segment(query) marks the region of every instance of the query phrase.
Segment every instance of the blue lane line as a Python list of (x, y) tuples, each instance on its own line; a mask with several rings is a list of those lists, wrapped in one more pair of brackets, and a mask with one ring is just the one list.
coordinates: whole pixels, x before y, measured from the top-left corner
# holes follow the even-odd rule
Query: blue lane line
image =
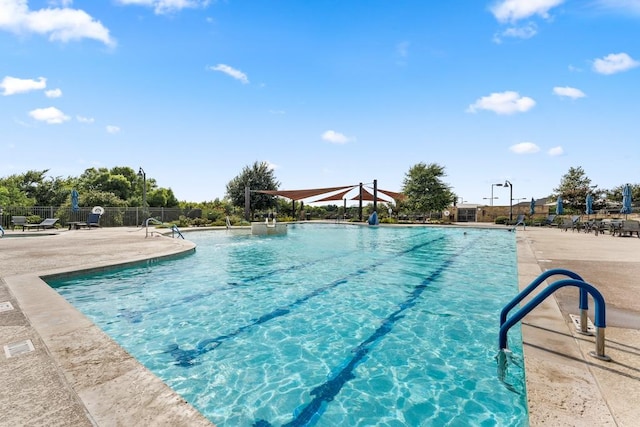
[[(444, 272), (464, 250), (464, 248), (453, 255), (415, 287), (413, 291), (407, 299), (399, 305), (399, 309), (390, 314), (382, 323), (374, 333), (352, 350), (353, 356), (338, 373), (324, 383), (313, 389), (310, 393), (314, 397), (310, 403), (296, 414), (294, 419), (282, 427), (296, 427), (305, 426), (316, 423), (323, 411), (324, 406), (335, 398), (341, 390), (345, 383), (355, 378), (353, 371), (363, 360), (377, 342), (390, 332), (397, 321), (403, 318), (402, 312), (414, 306), (428, 285)], [(264, 420), (258, 420), (254, 423), (254, 427), (271, 427), (270, 423)]]
[(157, 307), (153, 310), (135, 310), (121, 309), (117, 317), (122, 317), (126, 319), (131, 323), (140, 323), (145, 315), (154, 314), (158, 312), (183, 305), (183, 304), (205, 298), (215, 293), (221, 292), (239, 286), (248, 284), (278, 274), (285, 273), (306, 268), (319, 263), (334, 259), (336, 255), (332, 254), (331, 256), (283, 268), (272, 270), (256, 275), (242, 279), (238, 282), (228, 282), (226, 287), (221, 287), (198, 293), (186, 296), (161, 307)]
[(318, 288), (287, 305), (276, 309), (256, 319), (251, 320), (249, 323), (238, 328), (234, 331), (227, 334), (203, 340), (198, 343), (195, 349), (184, 350), (177, 344), (170, 345), (165, 352), (171, 354), (175, 360), (175, 364), (182, 367), (189, 367), (195, 364), (195, 359), (201, 355), (213, 350), (225, 341), (232, 338), (245, 331), (253, 327), (287, 314), (308, 300), (332, 288), (348, 282), (349, 279), (367, 273), (372, 269), (394, 260), (399, 256), (405, 255), (440, 240), (444, 239), (444, 235), (435, 239), (424, 242), (402, 251), (381, 261), (359, 269), (342, 278), (336, 280)]

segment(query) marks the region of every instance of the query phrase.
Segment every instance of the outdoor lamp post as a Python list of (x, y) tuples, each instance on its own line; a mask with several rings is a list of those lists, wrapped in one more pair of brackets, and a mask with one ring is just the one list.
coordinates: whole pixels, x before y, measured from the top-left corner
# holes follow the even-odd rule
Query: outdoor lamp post
[[(491, 199), (490, 206), (493, 206), (493, 198), (494, 200), (493, 192), (493, 188), (496, 186), (503, 186), (503, 184), (501, 183), (491, 184)], [(499, 197), (495, 197), (496, 199)]]
[(142, 201), (143, 212), (146, 212), (147, 203), (146, 200), (146, 174), (142, 167), (140, 167), (138, 172), (138, 176), (142, 178), (143, 182)]
[(510, 222), (514, 221), (513, 220), (513, 187), (511, 182), (507, 180), (504, 181), (506, 182), (502, 185), (505, 187), (509, 186), (510, 190), (510, 215)]

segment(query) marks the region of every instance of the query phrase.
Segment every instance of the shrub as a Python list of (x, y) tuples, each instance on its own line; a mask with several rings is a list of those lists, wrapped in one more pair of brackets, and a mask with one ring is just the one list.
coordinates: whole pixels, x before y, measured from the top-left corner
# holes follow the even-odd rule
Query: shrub
[(509, 217), (505, 216), (497, 216), (495, 220), (495, 224), (507, 224), (509, 220)]
[(32, 224), (38, 224), (43, 221), (39, 215), (29, 215), (31, 216), (27, 216), (27, 223)]

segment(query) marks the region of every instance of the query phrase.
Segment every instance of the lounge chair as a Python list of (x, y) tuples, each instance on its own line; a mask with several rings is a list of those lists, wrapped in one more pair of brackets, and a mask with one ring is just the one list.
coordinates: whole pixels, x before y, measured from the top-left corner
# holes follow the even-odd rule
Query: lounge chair
[(86, 222), (81, 223), (77, 224), (81, 227), (85, 227), (89, 228), (94, 227), (100, 227), (99, 223), (101, 215), (96, 213), (90, 213), (88, 217)]
[(12, 228), (14, 231), (16, 227), (20, 227), (26, 224), (27, 224), (27, 220), (26, 216), (11, 216), (11, 222)]
[(23, 229), (24, 232), (26, 228), (34, 228), (38, 231), (41, 227), (44, 230), (48, 228), (55, 228), (55, 225), (59, 219), (57, 218), (47, 218), (38, 224), (24, 224), (22, 225)]
[(514, 225), (514, 229), (517, 228), (518, 225), (522, 225), (524, 230), (525, 229), (526, 229), (525, 219), (525, 215), (523, 214), (519, 214)]
[(616, 219), (612, 219), (609, 224), (609, 229), (612, 236), (619, 232), (622, 226), (622, 224), (623, 220)]
[(579, 231), (580, 230), (579, 225), (579, 221), (580, 217), (579, 215), (575, 215), (570, 218), (565, 218), (559, 226), (560, 230), (567, 231), (569, 230), (567, 229), (572, 229), (572, 231), (578, 230)]
[(640, 239), (640, 222), (635, 220), (624, 220), (618, 232), (620, 237), (624, 236), (628, 234), (631, 237), (635, 233)]
[(552, 215), (548, 215), (547, 218), (544, 219), (539, 221), (534, 222), (534, 225), (537, 226), (549, 226), (553, 225), (554, 221), (556, 217), (556, 214), (550, 214)]

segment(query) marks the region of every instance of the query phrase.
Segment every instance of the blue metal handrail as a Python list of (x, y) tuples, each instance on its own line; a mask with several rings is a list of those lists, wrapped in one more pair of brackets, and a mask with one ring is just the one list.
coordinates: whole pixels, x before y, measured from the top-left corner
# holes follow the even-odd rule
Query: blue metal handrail
[[(546, 271), (541, 274), (506, 305), (502, 310), (500, 314), (500, 325), (502, 326), (506, 321), (508, 313), (519, 303), (549, 277), (556, 275), (564, 275), (576, 280), (585, 281), (581, 276), (574, 272), (566, 269), (552, 269)], [(580, 289), (579, 307), (581, 316), (581, 333), (588, 334), (587, 329), (588, 296), (588, 294), (584, 289)]]
[(184, 238), (184, 237), (177, 226), (175, 224), (171, 226), (172, 233), (172, 237), (173, 237), (173, 233), (177, 233), (183, 240)]
[(575, 279), (563, 279), (555, 282), (551, 284), (537, 295), (528, 303), (522, 307), (512, 316), (501, 325), (499, 333), (499, 349), (504, 351), (507, 347), (507, 334), (508, 330), (523, 318), (527, 314), (541, 303), (545, 299), (558, 289), (567, 286), (575, 286), (586, 293), (591, 294), (595, 304), (596, 347), (596, 352), (589, 353), (595, 357), (604, 360), (611, 360), (605, 354), (604, 345), (606, 322), (605, 300), (601, 293), (593, 286), (581, 280)]

